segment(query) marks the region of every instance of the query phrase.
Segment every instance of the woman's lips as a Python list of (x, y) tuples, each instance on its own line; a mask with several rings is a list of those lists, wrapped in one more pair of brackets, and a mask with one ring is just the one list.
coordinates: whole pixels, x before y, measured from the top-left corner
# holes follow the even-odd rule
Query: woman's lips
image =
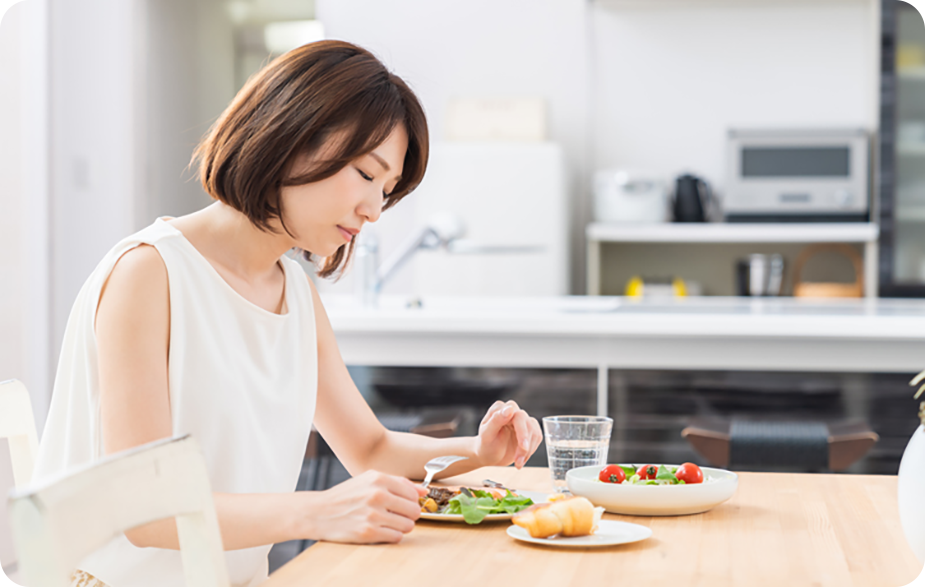
[(344, 228), (340, 226), (336, 226), (342, 235), (345, 239), (348, 242), (352, 240), (354, 235), (350, 232)]

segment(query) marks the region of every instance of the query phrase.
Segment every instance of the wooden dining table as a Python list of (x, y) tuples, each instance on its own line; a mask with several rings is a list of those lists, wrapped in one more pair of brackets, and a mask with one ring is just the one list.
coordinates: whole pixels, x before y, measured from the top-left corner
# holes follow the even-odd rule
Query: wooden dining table
[[(652, 537), (639, 542), (607, 547), (570, 549), (519, 542), (506, 535), (507, 521), (475, 525), (421, 520), (400, 543), (392, 545), (355, 545), (318, 542), (273, 573), (261, 587), (342, 586), (498, 585), (540, 587), (633, 585), (638, 586), (816, 586), (901, 587), (913, 582), (923, 568), (906, 542), (899, 522), (896, 476), (768, 473), (741, 473), (735, 496), (706, 513), (680, 516), (644, 517), (605, 514), (604, 519), (624, 521), (651, 527)], [(489, 467), (442, 481), (447, 484), (479, 486), (486, 477), (516, 489), (552, 492), (548, 468)]]

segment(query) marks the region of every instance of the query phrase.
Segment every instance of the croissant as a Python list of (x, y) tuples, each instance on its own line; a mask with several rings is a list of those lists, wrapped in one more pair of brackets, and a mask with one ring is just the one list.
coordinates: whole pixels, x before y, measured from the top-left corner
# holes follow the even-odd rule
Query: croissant
[(597, 522), (600, 516), (590, 501), (583, 497), (573, 497), (553, 502), (534, 505), (516, 514), (512, 520), (514, 524), (527, 530), (532, 538), (545, 538), (558, 534), (565, 536), (580, 536), (592, 534), (597, 528)]

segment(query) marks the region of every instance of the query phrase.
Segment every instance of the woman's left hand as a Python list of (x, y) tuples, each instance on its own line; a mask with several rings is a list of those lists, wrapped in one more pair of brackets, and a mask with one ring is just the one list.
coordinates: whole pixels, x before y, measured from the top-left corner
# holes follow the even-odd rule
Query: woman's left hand
[(488, 466), (505, 466), (514, 463), (517, 468), (521, 468), (542, 442), (543, 436), (537, 419), (531, 417), (513, 401), (504, 402), (496, 401), (487, 412), (481, 422), (476, 440), (476, 454), (482, 464)]

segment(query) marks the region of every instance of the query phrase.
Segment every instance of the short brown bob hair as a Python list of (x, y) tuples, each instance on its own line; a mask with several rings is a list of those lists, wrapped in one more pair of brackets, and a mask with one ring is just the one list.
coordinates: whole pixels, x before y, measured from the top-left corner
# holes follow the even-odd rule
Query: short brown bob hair
[[(272, 232), (271, 219), (278, 219), (287, 233), (280, 201), (280, 188), (323, 180), (335, 174), (353, 160), (372, 151), (385, 140), (398, 125), (403, 125), (409, 137), (401, 178), (384, 203), (384, 209), (393, 206), (418, 185), (424, 176), (428, 158), (428, 131), (424, 111), (418, 99), (401, 78), (392, 73), (369, 51), (347, 42), (326, 40), (304, 45), (277, 58), (249, 79), (197, 147), (193, 155), (193, 163), (198, 159), (200, 181), (209, 195), (245, 214), (256, 227)], [(313, 156), (336, 132), (339, 137), (332, 156), (318, 163), (308, 172), (296, 177), (289, 177), (295, 159), (302, 154)], [(352, 254), (355, 239), (324, 260), (318, 275), (327, 277), (345, 268)]]

